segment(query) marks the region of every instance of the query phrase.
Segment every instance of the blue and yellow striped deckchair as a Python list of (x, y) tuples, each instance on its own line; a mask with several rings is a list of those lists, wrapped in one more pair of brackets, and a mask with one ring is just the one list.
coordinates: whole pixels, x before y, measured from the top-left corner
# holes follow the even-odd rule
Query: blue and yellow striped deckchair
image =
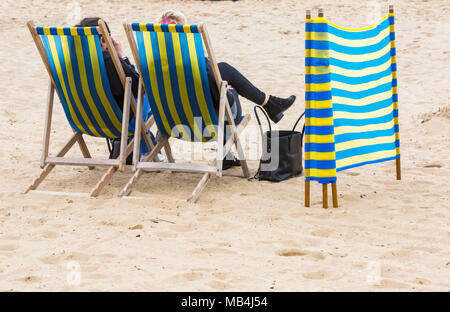
[(359, 29), (348, 29), (329, 22), (323, 17), (323, 12), (319, 11), (319, 17), (311, 19), (307, 11), (305, 58), (306, 77), (305, 98), (306, 119), (305, 140), (305, 206), (309, 206), (310, 181), (317, 181), (323, 185), (323, 205), (327, 207), (327, 184), (332, 183), (333, 199), (333, 206), (337, 208), (336, 173), (354, 167), (396, 159), (397, 179), (400, 179), (400, 162), (396, 57), (393, 7), (389, 7), (391, 12), (376, 25)]
[[(201, 172), (204, 176), (188, 200), (195, 202), (212, 173), (220, 176), (222, 172), (222, 161), (234, 142), (238, 151), (244, 176), (248, 177), (249, 173), (242, 148), (239, 139), (239, 135), (248, 122), (251, 115), (246, 115), (237, 128), (234, 123), (226, 94), (227, 84), (221, 78), (210, 44), (205, 24), (192, 25), (124, 23), (124, 28), (141, 76), (140, 88), (145, 90), (158, 128), (165, 139), (158, 143), (153, 152), (156, 153), (165, 143), (168, 147), (168, 139), (172, 137), (192, 142), (207, 142), (213, 140), (218, 142), (217, 158), (215, 165), (184, 164), (166, 163), (151, 163), (135, 159), (135, 175), (124, 189), (121, 194), (126, 196), (130, 193), (132, 184), (137, 180), (142, 170), (159, 170), (163, 169), (172, 171)], [(210, 83), (216, 83), (220, 91), (221, 97), (219, 115), (215, 111), (210, 90)], [(215, 76), (215, 81), (208, 81), (205, 56), (205, 48)], [(225, 122), (224, 115), (230, 121), (229, 128), (231, 134), (224, 145)], [(138, 152), (135, 144), (134, 154), (137, 158)]]
[[(134, 127), (129, 125), (130, 104), (135, 111), (134, 99), (131, 90), (131, 78), (126, 77), (103, 21), (100, 21), (100, 27), (37, 27), (30, 21), (28, 27), (48, 72), (50, 79), (41, 163), (42, 172), (26, 191), (35, 190), (38, 186), (56, 165), (86, 165), (90, 168), (97, 166), (106, 166), (110, 168), (89, 194), (96, 197), (103, 187), (117, 169), (123, 170), (127, 156), (132, 152), (132, 143), (127, 147), (127, 137), (134, 134)], [(67, 119), (74, 133), (70, 139), (56, 157), (48, 157), (51, 122), (55, 89), (58, 95)], [(82, 135), (106, 138), (121, 138), (121, 152), (118, 159), (92, 159)], [(112, 95), (104, 62), (100, 39), (100, 35), (105, 39), (125, 91), (123, 113)], [(76, 142), (79, 144), (84, 158), (68, 158), (64, 156)], [(144, 138), (148, 147), (152, 149), (152, 143), (144, 127), (140, 130), (145, 133)], [(151, 126), (152, 119), (148, 122), (147, 127)]]

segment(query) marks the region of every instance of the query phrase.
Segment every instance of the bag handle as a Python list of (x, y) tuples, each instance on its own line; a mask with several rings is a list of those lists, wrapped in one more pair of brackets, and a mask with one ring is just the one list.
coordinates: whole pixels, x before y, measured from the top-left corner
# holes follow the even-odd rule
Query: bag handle
[[(297, 125), (301, 119), (305, 114), (305, 111), (304, 114), (303, 112), (297, 120), (292, 129), (292, 131), (293, 133)], [(302, 131), (301, 132), (303, 137), (305, 126), (304, 124)]]
[(262, 138), (263, 136), (263, 132), (261, 123), (257, 112), (257, 108), (259, 108), (264, 114), (268, 122), (269, 128), (270, 133), (272, 131), (271, 126), (271, 124), (268, 116), (266, 112), (261, 106), (257, 105), (255, 105), (254, 108), (254, 112), (260, 129), (261, 135)]

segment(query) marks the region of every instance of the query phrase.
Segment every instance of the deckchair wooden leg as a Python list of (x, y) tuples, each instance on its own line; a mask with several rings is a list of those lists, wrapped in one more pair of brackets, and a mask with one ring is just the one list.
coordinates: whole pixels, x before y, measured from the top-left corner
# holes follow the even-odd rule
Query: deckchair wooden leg
[(91, 191), (89, 195), (89, 196), (93, 197), (97, 197), (106, 184), (107, 184), (112, 177), (113, 175), (118, 169), (116, 166), (111, 166)]
[(210, 178), (211, 174), (209, 173), (205, 173), (194, 190), (190, 196), (186, 201), (189, 202), (196, 203), (201, 193), (206, 186)]
[(337, 191), (337, 185), (336, 183), (332, 183), (331, 188), (332, 186), (332, 192), (333, 206), (334, 208), (338, 208), (338, 204)]
[(310, 181), (305, 181), (305, 207), (310, 207)]
[[(92, 158), (89, 151), (84, 139), (81, 134), (79, 134), (78, 138), (77, 142), (78, 141), (79, 146), (84, 158)], [(95, 169), (95, 166), (89, 166), (88, 169), (91, 170)]]
[(175, 161), (173, 157), (172, 151), (169, 142), (167, 142), (167, 143), (164, 147), (164, 148), (166, 155), (167, 158), (169, 163), (174, 163)]
[[(41, 172), (41, 173), (37, 178), (33, 180), (32, 184), (24, 191), (24, 194), (28, 193), (31, 190), (35, 190), (51, 171), (51, 170), (56, 166), (51, 164), (46, 164)], [(70, 149), (75, 143), (80, 135), (79, 133), (74, 133), (62, 149), (58, 152), (57, 157), (63, 157)]]
[(142, 169), (137, 169), (134, 174), (133, 176), (124, 187), (121, 191), (118, 196), (120, 197), (127, 196), (131, 193), (132, 189), (132, 188), (137, 182), (141, 175), (142, 175), (143, 171)]
[(322, 184), (322, 188), (323, 202), (323, 208), (328, 208), (328, 195), (327, 184)]

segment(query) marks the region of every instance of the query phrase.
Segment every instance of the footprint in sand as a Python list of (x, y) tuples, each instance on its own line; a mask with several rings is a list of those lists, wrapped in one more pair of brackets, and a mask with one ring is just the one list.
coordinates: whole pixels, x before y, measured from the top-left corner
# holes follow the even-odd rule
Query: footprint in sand
[(287, 257), (289, 257), (303, 256), (307, 255), (307, 253), (303, 251), (296, 249), (284, 249), (286, 250), (281, 250), (276, 253), (280, 256)]
[(425, 168), (441, 168), (442, 166), (443, 165), (436, 163), (432, 163), (434, 164), (428, 164), (423, 167)]
[(90, 257), (87, 255), (82, 253), (76, 252), (74, 252), (65, 258), (68, 260), (81, 261), (88, 261)]

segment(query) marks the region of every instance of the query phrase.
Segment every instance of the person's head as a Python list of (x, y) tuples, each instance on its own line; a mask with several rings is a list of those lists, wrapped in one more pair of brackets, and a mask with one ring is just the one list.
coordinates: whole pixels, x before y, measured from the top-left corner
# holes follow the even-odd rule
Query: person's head
[(158, 23), (165, 24), (187, 24), (187, 20), (185, 16), (180, 12), (179, 12), (172, 10), (167, 10), (162, 13), (162, 14), (158, 20)]
[[(83, 18), (75, 27), (98, 27), (99, 25), (99, 20), (102, 18), (98, 17), (85, 17), (87, 18)], [(106, 44), (104, 40), (100, 34), (100, 41), (102, 46), (102, 50), (106, 50)], [(111, 35), (111, 33), (108, 24), (105, 22), (106, 27), (108, 31), (109, 35)]]

